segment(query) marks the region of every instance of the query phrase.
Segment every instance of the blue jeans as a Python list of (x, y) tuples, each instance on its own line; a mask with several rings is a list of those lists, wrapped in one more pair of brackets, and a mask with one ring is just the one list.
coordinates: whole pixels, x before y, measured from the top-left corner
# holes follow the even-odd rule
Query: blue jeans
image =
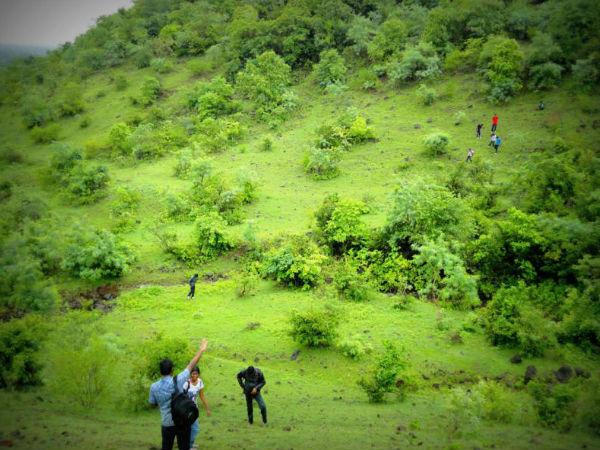
[(194, 444), (195, 439), (199, 432), (199, 419), (195, 419), (197, 420), (191, 425), (190, 444), (190, 449)]
[(246, 392), (246, 397), (248, 420), (251, 425), (253, 422), (253, 400), (256, 400), (259, 406), (261, 412), (263, 423), (267, 423), (267, 411), (266, 406), (264, 400), (259, 392), (254, 396)]

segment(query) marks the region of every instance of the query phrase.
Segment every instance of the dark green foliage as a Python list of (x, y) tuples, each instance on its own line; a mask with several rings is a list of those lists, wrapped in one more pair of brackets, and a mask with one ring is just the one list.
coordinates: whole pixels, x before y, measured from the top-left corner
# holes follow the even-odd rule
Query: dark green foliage
[(340, 151), (335, 148), (312, 148), (306, 155), (304, 161), (304, 167), (307, 174), (308, 174), (317, 180), (325, 180), (334, 178), (339, 175), (339, 162), (341, 158)]
[(0, 324), (0, 388), (20, 389), (41, 384), (41, 377), (42, 363), (38, 352), (42, 344), (46, 330), (40, 317), (34, 316), (30, 316), (20, 319), (16, 319), (9, 322)]
[(33, 141), (37, 144), (46, 144), (51, 143), (60, 139), (61, 132), (62, 130), (58, 124), (50, 124), (42, 127), (36, 126), (31, 129), (31, 137)]
[(73, 82), (68, 82), (65, 86), (61, 88), (60, 94), (56, 100), (56, 104), (58, 112), (62, 117), (70, 117), (82, 112), (84, 109), (84, 104), (82, 96), (81, 86), (77, 83)]
[(405, 294), (407, 291), (412, 290), (413, 265), (412, 261), (394, 251), (390, 252), (383, 252), (379, 250), (372, 250), (362, 249), (352, 254), (359, 264), (360, 270), (366, 271), (376, 287), (383, 292), (396, 294), (397, 293)]
[(344, 84), (347, 70), (343, 57), (334, 49), (322, 51), (320, 55), (319, 63), (314, 66), (313, 71), (317, 81), (322, 88), (335, 84)]
[(533, 38), (526, 59), (526, 64), (528, 68), (529, 86), (536, 90), (544, 90), (549, 89), (558, 85), (561, 79), (561, 74), (564, 69), (560, 64), (563, 60), (563, 56), (561, 48), (553, 41), (552, 37), (544, 33), (537, 33)]
[(234, 88), (222, 77), (217, 77), (208, 82), (202, 81), (196, 84), (192, 91), (188, 93), (187, 102), (187, 106), (191, 109), (197, 112), (200, 119), (204, 119), (208, 117), (216, 118), (236, 112), (239, 106), (233, 99)]
[(109, 180), (108, 170), (106, 166), (96, 166), (78, 165), (69, 173), (68, 182), (65, 188), (74, 202), (83, 204), (94, 203), (105, 195)]
[(91, 281), (96, 281), (121, 277), (129, 268), (134, 259), (131, 250), (117, 239), (113, 234), (105, 230), (83, 229), (77, 229), (69, 239), (69, 243), (66, 249), (62, 263), (62, 269), (75, 277)]
[(108, 143), (114, 155), (123, 156), (130, 156), (132, 149), (132, 143), (130, 138), (132, 131), (130, 127), (124, 122), (119, 122), (112, 126), (109, 132)]
[(434, 157), (446, 154), (448, 150), (448, 146), (450, 142), (450, 139), (448, 135), (443, 133), (434, 133), (427, 136), (424, 140), (425, 147), (429, 155)]
[(333, 345), (338, 335), (337, 328), (339, 324), (339, 315), (333, 310), (328, 307), (323, 309), (313, 309), (302, 312), (294, 311), (291, 316), (290, 321), (291, 327), (290, 334), (293, 339), (300, 344), (309, 347), (328, 347)]
[(53, 117), (53, 113), (47, 101), (44, 100), (44, 93), (34, 91), (23, 98), (21, 102), (21, 112), (24, 124), (27, 128), (41, 127), (47, 124)]
[(500, 36), (492, 36), (483, 46), (479, 58), (479, 66), (483, 73), (488, 83), (490, 100), (497, 103), (506, 101), (516, 94), (522, 88), (521, 74), (524, 56), (517, 41)]
[(417, 45), (408, 47), (402, 54), (401, 59), (393, 62), (388, 66), (387, 71), (390, 80), (397, 84), (410, 81), (416, 81), (433, 78), (441, 74), (441, 62), (433, 46), (427, 42), (422, 42)]
[(226, 222), (217, 214), (213, 212), (208, 214), (200, 216), (196, 222), (195, 226), (194, 247), (197, 251), (201, 259), (210, 259), (219, 256), (234, 247), (234, 242), (226, 227)]
[(249, 61), (244, 69), (236, 76), (236, 87), (241, 95), (253, 102), (256, 114), (259, 119), (267, 121), (273, 117), (278, 118), (284, 118), (290, 110), (295, 107), (295, 96), (289, 88), (291, 81), (291, 69), (279, 56), (272, 51), (268, 51)]
[(493, 345), (512, 347), (518, 348), (524, 355), (533, 356), (542, 356), (546, 350), (556, 345), (556, 324), (547, 319), (543, 315), (531, 302), (525, 285), (521, 283), (515, 286), (499, 289), (482, 312), (482, 321), (485, 333), (487, 337)]
[(578, 59), (572, 67), (573, 77), (579, 85), (581, 87), (587, 90), (592, 88), (600, 83), (600, 56), (598, 53), (594, 53), (589, 57), (585, 59)]
[(406, 368), (406, 363), (402, 357), (398, 348), (392, 342), (384, 341), (384, 350), (371, 368), (367, 377), (362, 377), (358, 384), (366, 393), (371, 403), (382, 403), (385, 398), (385, 394), (396, 390), (400, 393), (402, 384), (397, 383), (398, 375)]
[(262, 270), (264, 275), (273, 279), (286, 286), (301, 288), (306, 290), (316, 286), (320, 283), (322, 276), (322, 271), (321, 266), (325, 259), (318, 246), (305, 237), (293, 236), (276, 248), (273, 249), (266, 255)]
[(44, 279), (39, 262), (29, 254), (26, 242), (18, 238), (4, 241), (0, 253), (0, 316), (7, 318), (23, 315), (31, 311), (44, 312), (49, 312), (57, 305), (58, 297), (52, 286)]
[(174, 372), (178, 373), (185, 368), (190, 358), (193, 353), (188, 342), (180, 338), (166, 337), (161, 334), (153, 337), (137, 347), (140, 349), (138, 357), (134, 359), (135, 363), (130, 376), (127, 382), (127, 395), (125, 399), (127, 408), (135, 412), (150, 409), (148, 401), (148, 386), (162, 377), (160, 373), (159, 366), (160, 362), (167, 358), (172, 360), (174, 365)]
[(143, 82), (141, 86), (140, 95), (138, 100), (143, 106), (148, 106), (154, 103), (158, 98), (161, 93), (161, 85), (159, 80), (153, 77), (146, 77)]
[(466, 309), (480, 305), (476, 287), (476, 278), (466, 272), (462, 259), (450, 251), (443, 236), (439, 236), (436, 240), (426, 240), (424, 244), (416, 247), (417, 253), (413, 259), (416, 274), (415, 287), (420, 295), (436, 300), (438, 299), (449, 304), (458, 309)]
[(429, 184), (419, 183), (410, 184), (404, 183), (394, 190), (393, 198), (393, 205), (384, 230), (384, 237), (389, 241), (389, 245), (394, 248), (403, 242), (422, 242), (425, 237), (443, 233), (449, 236), (455, 236), (462, 239), (467, 232), (469, 209), (461, 200), (453, 196), (450, 191), (443, 187)]
[(136, 214), (141, 198), (141, 194), (136, 190), (124, 187), (119, 187), (116, 191), (114, 200), (111, 206), (111, 218), (113, 222), (113, 228), (118, 231), (122, 231), (130, 229), (135, 225)]
[(363, 270), (358, 268), (356, 263), (355, 263), (350, 259), (346, 259), (340, 263), (334, 275), (334, 285), (340, 298), (352, 301), (362, 301), (367, 300), (369, 292), (367, 273)]
[(372, 40), (367, 46), (367, 52), (371, 61), (378, 62), (384, 61), (392, 55), (399, 55), (404, 46), (408, 32), (407, 25), (401, 20), (394, 18), (390, 18), (381, 24)]
[(23, 163), (25, 158), (22, 153), (14, 149), (10, 148), (5, 148), (0, 151), (0, 161), (1, 161), (7, 164), (19, 164)]
[(345, 200), (340, 200), (337, 194), (331, 194), (325, 198), (321, 207), (315, 212), (316, 226), (316, 230), (319, 238), (330, 250), (332, 254), (338, 256), (346, 253), (351, 249), (359, 247), (365, 242), (367, 234), (367, 228), (360, 217), (368, 212), (366, 206), (361, 202), (356, 202)]
[(1, 203), (7, 200), (12, 196), (13, 192), (13, 184), (9, 181), (3, 181), (1, 182), (0, 183), (0, 203)]
[(560, 430), (564, 432), (568, 431), (572, 428), (575, 415), (575, 402), (577, 395), (573, 388), (567, 384), (558, 384), (556, 385), (548, 384), (543, 381), (534, 380), (528, 384), (528, 390), (534, 400), (535, 407), (540, 421), (543, 425)]

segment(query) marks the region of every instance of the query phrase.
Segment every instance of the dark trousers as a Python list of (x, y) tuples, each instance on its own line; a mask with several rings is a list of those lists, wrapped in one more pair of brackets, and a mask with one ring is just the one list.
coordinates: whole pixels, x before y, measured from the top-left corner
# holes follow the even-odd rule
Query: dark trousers
[(172, 450), (175, 438), (177, 438), (177, 443), (179, 450), (190, 450), (190, 439), (191, 427), (181, 428), (174, 426), (170, 426), (168, 427), (162, 426), (161, 430), (162, 432), (162, 450)]
[(253, 400), (256, 400), (259, 406), (261, 412), (263, 423), (267, 423), (267, 412), (266, 405), (259, 391), (254, 397), (248, 393), (245, 394), (246, 398), (248, 419), (249, 423), (253, 424)]
[(193, 286), (190, 286), (190, 292), (188, 294), (188, 298), (193, 298), (195, 293), (195, 285), (191, 285)]
[(492, 132), (496, 131), (497, 127), (497, 124), (492, 124), (491, 130)]

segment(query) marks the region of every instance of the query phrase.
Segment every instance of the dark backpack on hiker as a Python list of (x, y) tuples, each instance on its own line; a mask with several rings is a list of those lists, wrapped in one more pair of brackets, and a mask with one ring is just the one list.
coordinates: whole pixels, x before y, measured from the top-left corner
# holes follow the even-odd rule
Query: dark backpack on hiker
[(171, 412), (174, 423), (177, 427), (184, 428), (191, 426), (199, 416), (199, 411), (194, 401), (187, 396), (187, 391), (179, 392), (177, 385), (176, 376), (173, 380), (175, 391), (172, 395), (171, 402)]

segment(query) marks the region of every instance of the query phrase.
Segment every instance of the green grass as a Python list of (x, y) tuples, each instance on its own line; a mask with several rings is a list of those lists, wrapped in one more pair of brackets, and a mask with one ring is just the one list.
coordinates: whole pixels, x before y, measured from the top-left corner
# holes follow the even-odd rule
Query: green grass
[[(527, 359), (520, 365), (510, 364), (509, 359), (514, 352), (489, 347), (480, 334), (467, 334), (463, 344), (451, 344), (446, 332), (436, 329), (436, 305), (416, 301), (407, 312), (392, 309), (393, 300), (382, 294), (365, 304), (338, 303), (343, 319), (340, 334), (344, 336), (360, 333), (379, 350), (383, 339), (389, 339), (401, 345), (420, 387), (400, 403), (392, 394), (384, 405), (370, 405), (356, 383), (367, 367), (370, 358), (352, 362), (333, 349), (308, 350), (302, 347), (297, 361), (290, 361), (290, 355), (299, 348), (287, 334), (289, 314), (293, 308), (303, 309), (325, 301), (316, 296), (285, 290), (264, 282), (256, 296), (245, 299), (235, 298), (232, 280), (200, 285), (196, 301), (185, 301), (186, 286), (161, 287), (151, 286), (130, 291), (120, 297), (114, 311), (77, 328), (82, 335), (100, 330), (116, 336), (115, 343), (129, 356), (152, 335), (160, 332), (198, 342), (204, 335), (210, 339), (209, 350), (200, 365), (213, 415), (201, 418), (200, 448), (404, 448), (423, 443), (423, 448), (443, 448), (452, 443), (464, 444), (466, 448), (495, 446), (499, 448), (532, 448), (532, 438), (539, 448), (572, 448), (573, 444), (595, 446), (600, 440), (578, 430), (563, 434), (538, 427), (526, 393), (516, 391), (513, 395), (518, 402), (514, 424), (482, 423), (479, 428), (467, 430), (460, 436), (449, 436), (448, 384), (458, 386), (450, 377), (463, 373), (492, 378), (505, 372), (520, 380), (527, 364), (535, 364), (541, 372), (566, 362), (592, 369), (596, 364), (575, 351), (540, 359)], [(94, 410), (82, 410), (70, 399), (49, 388), (37, 389), (30, 393), (2, 393), (1, 436), (9, 439), (13, 430), (21, 430), (25, 438), (15, 440), (15, 448), (120, 448), (147, 449), (159, 442), (159, 415), (157, 411), (133, 414), (117, 406), (127, 394), (123, 387), (132, 363), (124, 355), (116, 365), (109, 396)], [(264, 394), (269, 410), (270, 423), (266, 429), (259, 423), (250, 428), (245, 422), (245, 404), (234, 375), (249, 363), (254, 363), (264, 371), (267, 381)], [(45, 355), (50, 361), (58, 347), (70, 346), (63, 340), (72, 330), (67, 317), (55, 321)], [(463, 313), (447, 311), (451, 327), (459, 327), (466, 317)], [(256, 330), (245, 329), (248, 322), (261, 322)], [(43, 376), (51, 384), (53, 374), (48, 369)], [(434, 383), (442, 384), (440, 390), (433, 387)], [(449, 375), (439, 375), (441, 369)]]
[[(83, 410), (50, 385), (22, 393), (0, 392), (0, 439), (14, 440), (15, 448), (146, 449), (159, 445), (159, 412), (129, 413), (119, 406), (126, 395), (122, 381), (131, 376), (132, 359), (144, 341), (159, 333), (182, 337), (194, 343), (206, 335), (211, 347), (201, 365), (213, 416), (201, 418), (200, 448), (336, 449), (341, 448), (446, 448), (453, 443), (463, 448), (562, 449), (600, 446), (600, 439), (579, 428), (565, 434), (542, 427), (536, 421), (529, 395), (519, 389), (512, 392), (518, 411), (511, 424), (485, 422), (459, 436), (449, 433), (450, 415), (448, 377), (439, 373), (494, 377), (506, 372), (520, 381), (527, 364), (533, 364), (541, 371), (549, 371), (567, 363), (598, 373), (599, 360), (568, 346), (516, 366), (508, 361), (515, 351), (491, 347), (480, 333), (465, 334), (464, 344), (451, 344), (447, 332), (436, 329), (437, 305), (417, 301), (406, 311), (394, 310), (394, 299), (377, 293), (370, 302), (354, 304), (331, 300), (320, 290), (310, 293), (282, 289), (263, 281), (256, 297), (236, 299), (232, 280), (200, 285), (196, 303), (185, 302), (185, 279), (191, 271), (231, 273), (240, 268), (234, 255), (191, 268), (165, 257), (151, 231), (161, 212), (165, 192), (185, 192), (192, 184), (172, 176), (176, 155), (168, 155), (159, 160), (129, 165), (108, 160), (112, 189), (123, 185), (141, 190), (143, 197), (138, 216), (141, 223), (121, 237), (135, 249), (138, 259), (132, 270), (119, 282), (124, 287), (116, 309), (97, 320), (83, 321), (76, 331), (82, 335), (99, 332), (113, 334), (122, 352), (111, 382), (111, 394), (92, 410)], [(351, 91), (341, 99), (320, 95), (308, 81), (296, 87), (302, 105), (277, 131), (248, 121), (248, 136), (230, 151), (214, 156), (216, 168), (230, 173), (247, 166), (256, 172), (260, 178), (259, 200), (247, 208), (247, 218), (261, 239), (309, 230), (312, 213), (328, 193), (337, 192), (343, 197), (368, 200), (374, 209), (365, 219), (371, 227), (381, 226), (386, 219), (390, 195), (397, 181), (421, 178), (442, 184), (470, 146), (476, 148), (475, 159), (490, 161), (497, 182), (507, 186), (534, 157), (534, 149), (543, 147), (550, 156), (552, 140), (558, 135), (578, 148), (592, 149), (600, 134), (590, 126), (599, 114), (589, 115), (581, 110), (599, 97), (577, 98), (564, 89), (545, 94), (546, 111), (537, 111), (538, 94), (523, 94), (506, 106), (494, 107), (482, 101), (477, 78), (466, 76), (443, 79), (433, 85), (443, 97), (431, 106), (419, 105), (414, 86), (371, 93)], [(289, 357), (298, 348), (287, 334), (289, 312), (325, 302), (335, 303), (342, 313), (341, 338), (361, 333), (378, 351), (384, 338), (402, 345), (419, 388), (400, 403), (392, 395), (384, 405), (372, 405), (356, 384), (374, 356), (353, 362), (334, 349), (302, 350), (296, 362)], [(27, 163), (0, 167), (0, 180), (11, 179), (20, 194), (40, 196), (62, 223), (79, 222), (109, 229), (111, 193), (97, 204), (82, 207), (70, 204), (45, 177), (51, 146), (34, 145), (20, 120), (17, 105), (0, 108), (0, 129), (5, 145), (23, 152)], [(92, 139), (103, 142), (112, 124), (147, 112), (129, 101), (150, 70), (114, 69), (128, 78), (129, 88), (118, 93), (105, 72), (85, 82), (86, 116), (91, 120), (89, 128), (79, 129), (80, 118), (61, 120), (63, 142), (81, 146)], [(333, 121), (350, 105), (368, 117), (378, 141), (353, 147), (343, 158), (340, 177), (326, 181), (313, 181), (302, 169), (303, 155), (316, 139), (316, 129), (324, 122)], [(271, 421), (267, 428), (245, 424), (245, 404), (235, 380), (235, 373), (253, 360), (264, 372), (268, 382), (265, 395)], [(184, 91), (196, 81), (182, 65), (176, 65), (173, 72), (160, 76), (167, 93), (158, 105), (175, 112), (182, 107)], [(48, 364), (61, 346), (68, 347), (70, 314), (48, 318), (52, 330), (45, 345), (44, 359)], [(499, 133), (504, 143), (497, 156), (487, 146), (486, 132), (480, 142), (474, 139), (476, 121), (482, 120), (487, 130), (494, 111), (500, 115)], [(424, 155), (423, 138), (436, 130), (451, 135), (450, 154), (434, 160)], [(465, 312), (444, 311), (453, 328), (459, 328), (468, 316)], [(59, 279), (60, 287), (75, 291), (89, 287), (86, 283)], [(266, 135), (273, 137), (273, 152), (261, 152), (258, 147)], [(192, 223), (167, 225), (182, 235), (190, 232)], [(467, 114), (463, 125), (453, 126), (454, 112), (461, 110)], [(520, 192), (500, 200), (508, 205), (518, 200)], [(248, 322), (261, 322), (258, 330), (246, 331)], [(247, 224), (231, 227), (241, 237)], [(44, 379), (51, 382), (53, 375), (47, 363)], [(408, 167), (399, 171), (398, 166), (408, 160)]]

